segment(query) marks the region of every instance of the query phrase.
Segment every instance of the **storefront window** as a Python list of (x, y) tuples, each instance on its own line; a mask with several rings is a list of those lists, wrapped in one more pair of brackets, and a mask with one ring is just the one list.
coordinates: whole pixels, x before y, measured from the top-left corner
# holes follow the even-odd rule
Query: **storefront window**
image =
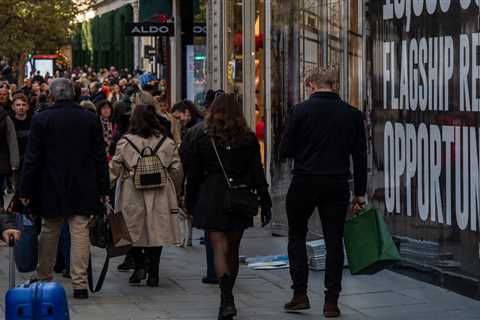
[[(350, 0), (272, 0), (271, 63), (271, 87), (272, 133), (271, 146), (267, 146), (271, 151), (270, 172), (272, 180), (272, 194), (275, 199), (275, 212), (284, 212), (284, 202), (290, 180), (291, 162), (279, 158), (278, 152), (283, 132), (288, 116), (295, 104), (308, 98), (304, 83), (304, 79), (307, 73), (314, 68), (325, 66), (335, 66), (339, 69), (340, 81), (338, 91), (342, 97), (355, 107), (360, 107), (362, 99), (362, 19), (362, 2)], [(311, 228), (313, 232), (321, 233), (320, 221), (313, 219)], [(277, 223), (286, 224), (286, 219), (284, 215), (276, 214)]]
[(206, 29), (206, 0), (196, 0), (194, 8), (194, 27), (196, 32), (194, 32), (194, 41), (193, 45), (188, 45), (186, 48), (187, 69), (186, 73), (187, 93), (187, 98), (195, 103), (203, 109), (205, 106), (205, 98), (207, 74), (207, 63), (206, 59), (207, 55), (206, 50), (206, 34), (200, 31), (201, 27)]
[(349, 54), (348, 57), (348, 84), (347, 88), (348, 92), (346, 97), (350, 104), (361, 109), (363, 106), (363, 53), (363, 15), (362, 6), (363, 0), (358, 1), (351, 1), (350, 12), (349, 10), (350, 24), (349, 22), (350, 29), (348, 35)]
[(255, 116), (255, 127), (256, 135), (261, 147), (262, 162), (265, 164), (265, 140), (266, 128), (265, 117), (266, 113), (265, 104), (265, 50), (264, 46), (265, 38), (265, 5), (264, 0), (257, 0), (256, 3), (255, 28)]
[(240, 100), (242, 100), (243, 92), (243, 28), (242, 30), (243, 22), (243, 1), (235, 0), (225, 0), (225, 6), (226, 32), (225, 36), (226, 46), (226, 68), (227, 84), (226, 91), (237, 94)]

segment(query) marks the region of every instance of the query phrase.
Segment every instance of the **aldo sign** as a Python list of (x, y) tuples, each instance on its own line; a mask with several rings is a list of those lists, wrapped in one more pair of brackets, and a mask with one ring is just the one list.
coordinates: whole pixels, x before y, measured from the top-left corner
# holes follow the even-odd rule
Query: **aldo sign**
[(126, 34), (130, 36), (142, 37), (145, 36), (155, 36), (174, 37), (174, 23), (158, 23), (144, 22), (142, 23), (126, 23)]

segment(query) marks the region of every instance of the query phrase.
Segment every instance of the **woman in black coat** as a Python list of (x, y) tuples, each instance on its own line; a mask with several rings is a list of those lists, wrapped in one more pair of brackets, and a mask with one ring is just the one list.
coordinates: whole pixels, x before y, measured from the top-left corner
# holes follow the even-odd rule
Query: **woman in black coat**
[(214, 149), (215, 145), (227, 175), (233, 185), (246, 185), (257, 192), (263, 225), (268, 224), (271, 219), (271, 201), (266, 180), (261, 161), (259, 144), (254, 133), (248, 128), (241, 107), (233, 95), (221, 94), (214, 101), (207, 116), (203, 133), (196, 136), (188, 151), (192, 159), (188, 172), (186, 201), (189, 212), (193, 212), (194, 218), (193, 225), (197, 228), (206, 230), (213, 247), (215, 259), (215, 266), (221, 291), (221, 304), (219, 312), (219, 319), (230, 319), (237, 314), (234, 302), (232, 291), (239, 269), (239, 247), (245, 229), (253, 226), (253, 218), (245, 215), (234, 214), (226, 210), (224, 200), (228, 187), (226, 179)]

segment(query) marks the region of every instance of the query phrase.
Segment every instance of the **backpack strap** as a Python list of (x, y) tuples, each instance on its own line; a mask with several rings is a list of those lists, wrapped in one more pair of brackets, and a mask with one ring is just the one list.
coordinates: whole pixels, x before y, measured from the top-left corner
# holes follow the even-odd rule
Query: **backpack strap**
[[(163, 136), (163, 137), (155, 147), (153, 150), (149, 147), (143, 148), (145, 149), (149, 148), (148, 149), (152, 150), (152, 155), (156, 154), (167, 138), (167, 136)], [(122, 137), (134, 148), (136, 152), (142, 156), (143, 156), (143, 151), (140, 151), (138, 147), (128, 138), (126, 136)]]
[(155, 147), (153, 150), (153, 154), (156, 154), (160, 148), (166, 140), (167, 138), (166, 134), (164, 137), (163, 135), (163, 137)]
[(138, 154), (142, 155), (142, 153), (139, 149), (130, 139), (125, 136), (122, 137), (134, 148), (134, 149)]

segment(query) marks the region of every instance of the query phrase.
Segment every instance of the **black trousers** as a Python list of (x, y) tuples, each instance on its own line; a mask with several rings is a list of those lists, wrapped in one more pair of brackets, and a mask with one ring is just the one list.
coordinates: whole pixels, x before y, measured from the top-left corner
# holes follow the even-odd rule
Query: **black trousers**
[(306, 237), (308, 230), (308, 222), (315, 209), (318, 208), (322, 224), (323, 234), (327, 252), (325, 278), (326, 300), (336, 300), (341, 290), (341, 284), (344, 260), (343, 243), (344, 224), (349, 202), (349, 188), (347, 179), (343, 177), (305, 176), (294, 176), (288, 192), (286, 203), (289, 231), (288, 253), (290, 262), (290, 272), (293, 283), (292, 288), (295, 292), (306, 292), (308, 285), (308, 265), (306, 247)]

